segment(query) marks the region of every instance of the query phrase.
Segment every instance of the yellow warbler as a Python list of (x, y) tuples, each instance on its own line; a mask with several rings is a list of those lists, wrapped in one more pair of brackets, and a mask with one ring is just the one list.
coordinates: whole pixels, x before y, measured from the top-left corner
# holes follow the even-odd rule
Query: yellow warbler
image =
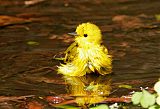
[(102, 35), (100, 29), (94, 24), (87, 22), (89, 23), (83, 23), (79, 25), (74, 33), (70, 33), (70, 35), (74, 35), (75, 37), (75, 42), (71, 44), (65, 52), (66, 56), (65, 54), (64, 63), (66, 64), (61, 64), (61, 66), (58, 66), (58, 73), (65, 75), (72, 76), (82, 76), (88, 73), (94, 72), (103, 75), (110, 73), (112, 68), (112, 60), (111, 55), (108, 54), (108, 51), (102, 43)]

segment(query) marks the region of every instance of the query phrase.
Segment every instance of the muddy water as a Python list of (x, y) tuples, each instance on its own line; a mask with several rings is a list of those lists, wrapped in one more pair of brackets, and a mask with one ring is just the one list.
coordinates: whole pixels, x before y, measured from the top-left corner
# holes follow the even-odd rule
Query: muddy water
[[(1, 28), (0, 29), (0, 95), (26, 95), (30, 94), (37, 95), (55, 95), (66, 94), (66, 84), (61, 75), (57, 75), (56, 67), (60, 63), (57, 61), (53, 61), (52, 57), (56, 54), (65, 50), (73, 40), (65, 35), (66, 33), (74, 31), (76, 27), (79, 23), (90, 21), (95, 23), (102, 29), (104, 42), (113, 56), (113, 75), (111, 75), (113, 83), (123, 82), (127, 83), (128, 81), (137, 80), (142, 81), (142, 87), (143, 85), (143, 81), (150, 80), (156, 81), (160, 76), (160, 39), (159, 22), (157, 22), (154, 16), (159, 13), (160, 8), (160, 4), (159, 0), (148, 1), (144, 0), (117, 0), (115, 3), (111, 0), (106, 1), (101, 0), (97, 1), (82, 1), (76, 2), (71, 0), (69, 1), (55, 1), (47, 0), (43, 2), (29, 6), (25, 5), (23, 0), (16, 0), (12, 1), (6, 0), (0, 0), (0, 14), (2, 15), (15, 16), (26, 19), (35, 19), (29, 23), (18, 25), (12, 25)], [(114, 16), (123, 15), (138, 17), (142, 21), (144, 26), (130, 28), (123, 25), (117, 25), (113, 20)], [(26, 43), (30, 41), (38, 42), (38, 44), (32, 45)], [(54, 70), (46, 69), (48, 68), (39, 70), (39, 68), (52, 67)], [(151, 28), (147, 27), (149, 24)]]

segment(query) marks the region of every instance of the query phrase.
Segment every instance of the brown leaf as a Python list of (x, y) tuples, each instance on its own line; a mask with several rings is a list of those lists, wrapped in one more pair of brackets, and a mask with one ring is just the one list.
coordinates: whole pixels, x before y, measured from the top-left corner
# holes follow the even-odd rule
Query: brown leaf
[(33, 97), (35, 95), (29, 95), (25, 96), (0, 96), (0, 102), (10, 101), (14, 101), (22, 99), (25, 99), (29, 97)]
[[(32, 77), (34, 76), (26, 76), (23, 78), (31, 81), (39, 82), (52, 83), (61, 85), (65, 85), (66, 83), (62, 80), (50, 78), (43, 77), (37, 76)], [(38, 74), (37, 73), (37, 75), (38, 75)]]
[(121, 42), (119, 45), (119, 46), (129, 48), (130, 46), (128, 42)]
[(44, 105), (43, 107), (42, 104), (41, 104), (36, 101), (31, 101), (33, 102), (29, 102), (28, 105), (28, 109), (44, 109)]
[(123, 34), (122, 34), (114, 34), (114, 37), (119, 38), (123, 38), (127, 36)]
[(101, 30), (104, 32), (112, 32), (113, 30), (113, 26), (109, 25), (104, 25), (106, 26), (101, 26)]
[(59, 38), (58, 37), (58, 35), (53, 35), (48, 38), (52, 40)]
[(0, 109), (15, 109), (13, 105), (13, 104), (7, 102), (3, 102), (1, 103), (0, 104)]
[(112, 21), (116, 23), (117, 25), (118, 26), (122, 29), (126, 30), (129, 29), (134, 29), (139, 28), (144, 26), (144, 25), (141, 20), (140, 18), (132, 16), (123, 15), (119, 15), (114, 17), (113, 16)]
[(24, 4), (27, 6), (34, 5), (44, 1), (46, 0), (27, 0), (29, 1), (24, 1)]
[(66, 43), (70, 43), (74, 41), (74, 37), (72, 36), (66, 35), (68, 34), (65, 34), (61, 35), (63, 36), (53, 35), (48, 38), (53, 40), (56, 39), (61, 40)]
[(55, 104), (60, 103), (64, 101), (64, 98), (56, 96), (47, 96), (46, 99), (48, 102), (53, 103)]
[(0, 18), (0, 27), (9, 26), (9, 25), (22, 24), (26, 23), (31, 22), (30, 20), (17, 17), (9, 16), (1, 15)]

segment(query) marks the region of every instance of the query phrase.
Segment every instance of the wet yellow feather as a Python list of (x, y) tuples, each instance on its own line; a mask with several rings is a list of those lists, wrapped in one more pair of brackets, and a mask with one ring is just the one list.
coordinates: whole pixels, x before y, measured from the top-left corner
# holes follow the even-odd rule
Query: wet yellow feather
[(102, 42), (102, 37), (100, 29), (95, 24), (89, 23), (83, 23), (79, 25), (76, 30), (77, 35), (75, 37), (75, 41), (65, 52), (66, 55), (64, 60), (65, 64), (60, 64), (62, 65), (58, 67), (58, 73), (70, 76), (82, 76), (86, 74), (87, 73), (96, 72), (102, 75), (104, 75), (110, 73), (112, 68), (112, 59), (108, 52), (107, 48), (101, 44)]

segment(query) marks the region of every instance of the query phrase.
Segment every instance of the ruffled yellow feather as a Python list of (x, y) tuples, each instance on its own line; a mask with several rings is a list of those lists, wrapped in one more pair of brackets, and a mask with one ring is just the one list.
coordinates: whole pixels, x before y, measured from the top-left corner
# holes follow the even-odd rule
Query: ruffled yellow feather
[(102, 41), (102, 37), (100, 29), (95, 25), (91, 23), (83, 23), (77, 27), (76, 31), (77, 35), (75, 37), (75, 42), (67, 49), (65, 53), (66, 53), (65, 60), (65, 64), (60, 64), (62, 65), (58, 67), (58, 73), (59, 73), (70, 76), (82, 76), (86, 74), (87, 73), (96, 72), (102, 75), (104, 75), (110, 73), (112, 68), (112, 59), (108, 52), (107, 48), (105, 48), (102, 44), (101, 46)]

